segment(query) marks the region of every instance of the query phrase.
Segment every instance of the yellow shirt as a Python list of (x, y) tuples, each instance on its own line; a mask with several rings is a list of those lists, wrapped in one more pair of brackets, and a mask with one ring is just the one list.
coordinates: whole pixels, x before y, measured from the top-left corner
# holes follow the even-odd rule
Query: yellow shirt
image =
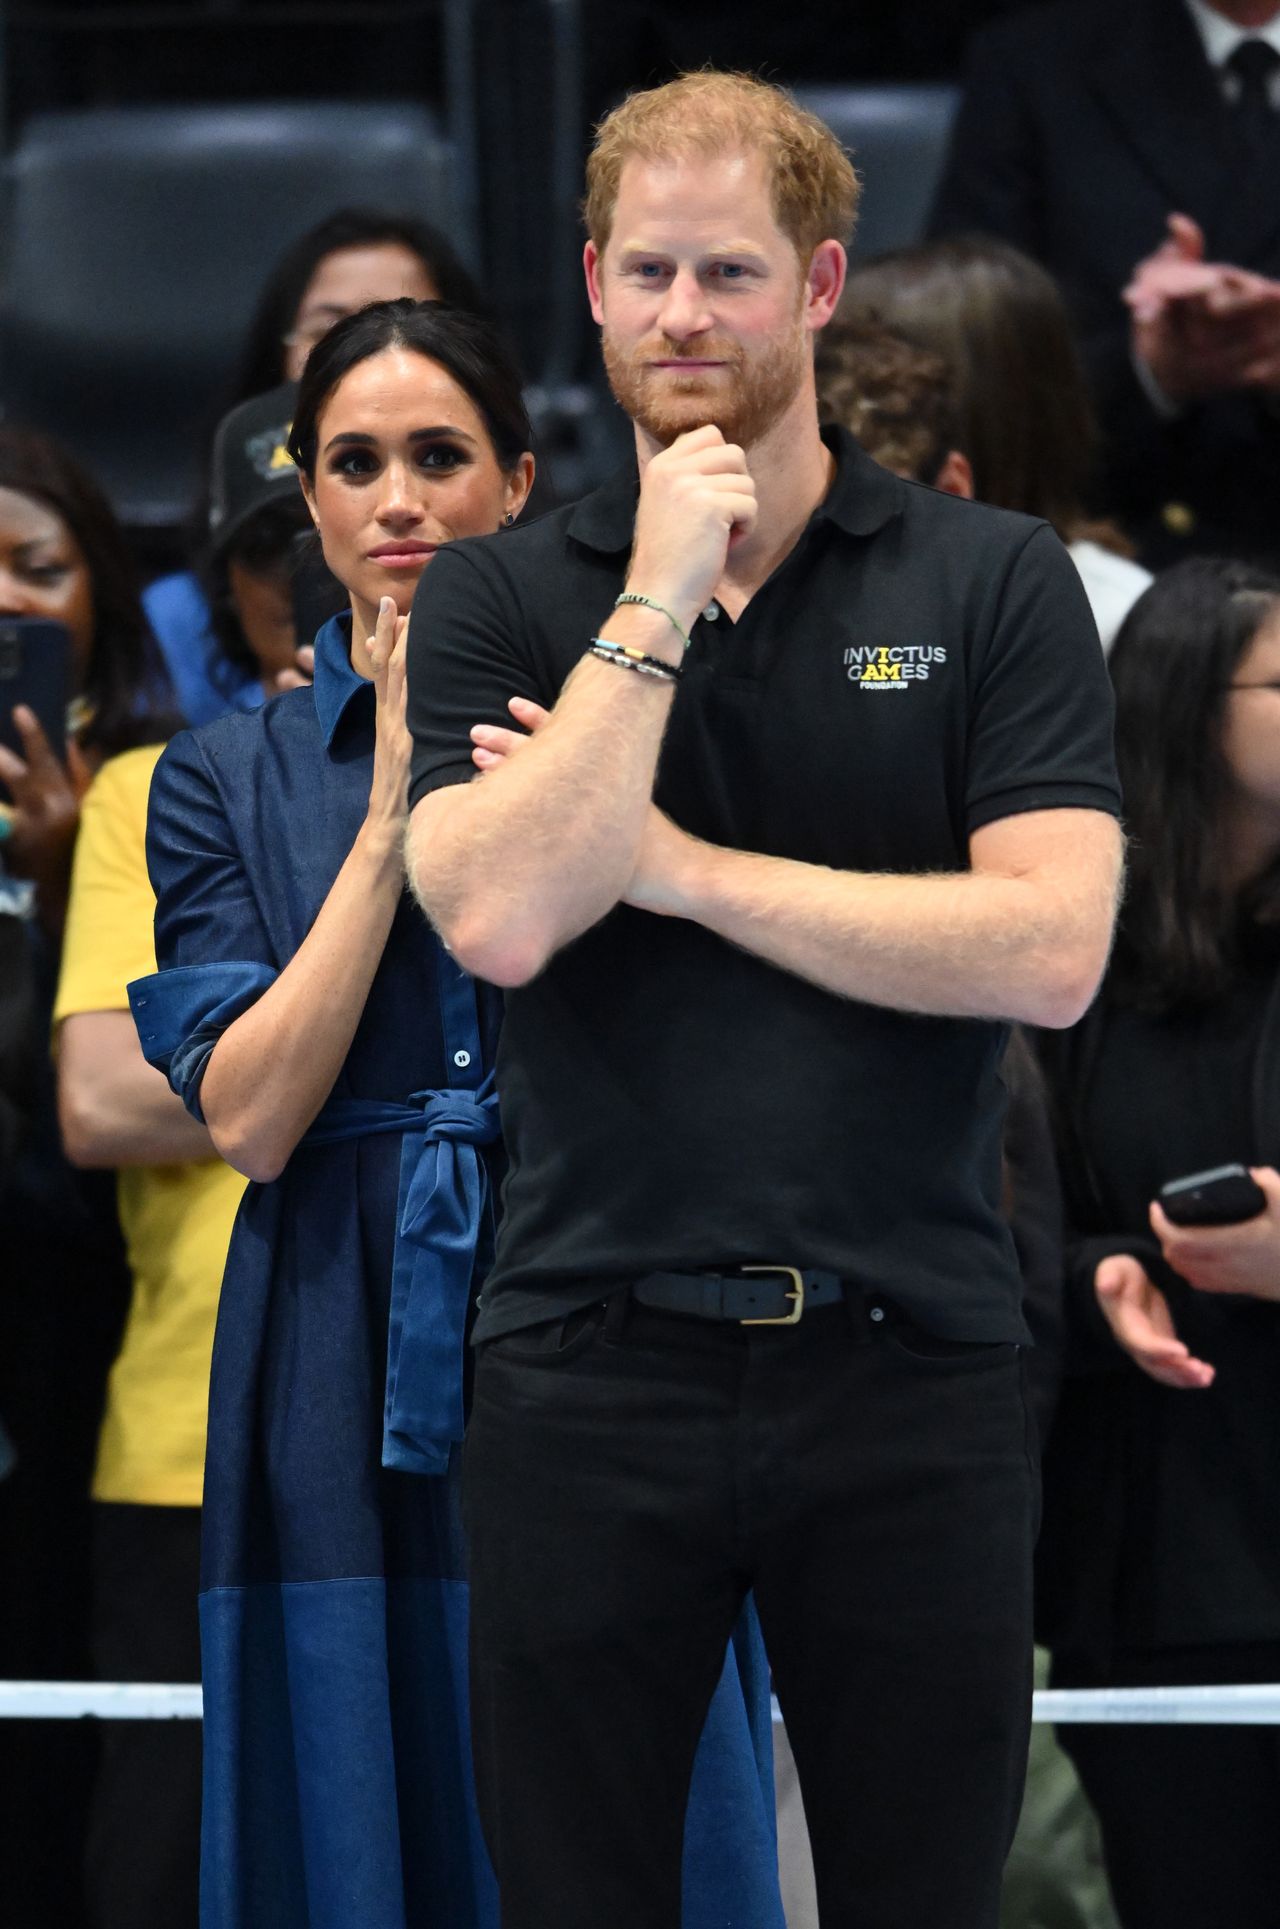
[[(111, 1372), (93, 1487), (97, 1500), (166, 1505), (201, 1504), (209, 1367), (215, 1314), (230, 1232), (246, 1181), (220, 1160), (212, 1158), (169, 1166), (125, 1168), (118, 1173), (118, 1208), (133, 1280), (132, 1300), (121, 1349)], [(76, 851), (54, 1023), (78, 1013), (128, 1009), (127, 983), (154, 971), (154, 900), (144, 859), (147, 794), (161, 747), (149, 746), (114, 757), (105, 764), (85, 797)]]

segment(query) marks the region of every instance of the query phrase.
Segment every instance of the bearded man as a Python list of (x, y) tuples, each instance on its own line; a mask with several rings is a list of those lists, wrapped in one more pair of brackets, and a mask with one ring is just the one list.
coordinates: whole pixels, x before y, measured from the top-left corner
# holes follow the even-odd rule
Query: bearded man
[(840, 297), (857, 182), (834, 137), (776, 87), (703, 72), (630, 98), (601, 125), (588, 168), (586, 282), (615, 394), (635, 425), (637, 468), (526, 530), (448, 547), (426, 575), (410, 643), (411, 881), (460, 964), (511, 989), (498, 1077), (511, 1162), (495, 1266), (482, 1294), (465, 1480), (472, 1560), (474, 1732), (481, 1805), (510, 1929), (666, 1929), (678, 1922), (681, 1826), (693, 1752), (736, 1614), (753, 1589), (809, 1815), (823, 1929), (995, 1929), (1002, 1862), (1017, 1811), (1030, 1717), (1030, 1554), (1038, 1503), (1034, 1445), (1023, 1403), (1018, 1272), (1000, 1207), (1000, 1056), (1008, 1020), (1070, 1026), (1090, 1002), (1107, 954), (1120, 866), (1108, 688), (1093, 625), (1074, 569), (1047, 526), (898, 481), (817, 420), (812, 345)]

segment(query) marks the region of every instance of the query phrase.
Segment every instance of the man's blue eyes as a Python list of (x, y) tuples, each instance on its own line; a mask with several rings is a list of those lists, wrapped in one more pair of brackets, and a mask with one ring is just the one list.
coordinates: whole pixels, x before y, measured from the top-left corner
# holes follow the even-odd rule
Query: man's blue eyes
[[(736, 263), (719, 263), (711, 266), (705, 273), (716, 278), (737, 280), (744, 277), (747, 271), (744, 265)], [(638, 266), (637, 272), (641, 278), (656, 280), (669, 272), (661, 263), (643, 263)]]

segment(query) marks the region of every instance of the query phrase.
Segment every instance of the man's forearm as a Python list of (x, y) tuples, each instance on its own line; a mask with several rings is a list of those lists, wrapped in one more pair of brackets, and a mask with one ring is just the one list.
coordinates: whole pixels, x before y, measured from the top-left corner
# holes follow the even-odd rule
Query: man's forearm
[(650, 898), (648, 907), (692, 919), (724, 939), (839, 996), (920, 1014), (1012, 1019), (1053, 1028), (1074, 1023), (1088, 1005), (1105, 966), (1119, 871), (1119, 835), (1115, 833), (1115, 862), (1100, 864), (1096, 878), (1073, 890), (1037, 877), (974, 872), (921, 876), (863, 874), (707, 846), (679, 834), (684, 846), (671, 892)]
[[(549, 720), (521, 752), (473, 784), (423, 798), (412, 815), (408, 841), (408, 868), (415, 892), (460, 964), (477, 975), (506, 986), (528, 981), (557, 948), (593, 925), (618, 901), (631, 877), (649, 809), (658, 757), (671, 703), (673, 685), (587, 658), (573, 671)], [(608, 635), (651, 649), (652, 623), (610, 623)]]

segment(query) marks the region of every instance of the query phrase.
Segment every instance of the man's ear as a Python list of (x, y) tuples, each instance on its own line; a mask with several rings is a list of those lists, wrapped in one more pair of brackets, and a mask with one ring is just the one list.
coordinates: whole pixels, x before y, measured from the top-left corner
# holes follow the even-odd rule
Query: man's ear
[(832, 318), (844, 287), (847, 265), (846, 252), (838, 241), (827, 240), (819, 243), (813, 252), (806, 275), (805, 302), (805, 318), (807, 326), (815, 331), (825, 326)]
[(583, 260), (584, 272), (592, 317), (597, 325), (602, 325), (604, 320), (601, 287), (601, 252), (592, 240), (588, 240), (584, 247)]
[(931, 485), (941, 492), (969, 500), (974, 499), (974, 479), (972, 465), (966, 455), (955, 449), (949, 449)]

